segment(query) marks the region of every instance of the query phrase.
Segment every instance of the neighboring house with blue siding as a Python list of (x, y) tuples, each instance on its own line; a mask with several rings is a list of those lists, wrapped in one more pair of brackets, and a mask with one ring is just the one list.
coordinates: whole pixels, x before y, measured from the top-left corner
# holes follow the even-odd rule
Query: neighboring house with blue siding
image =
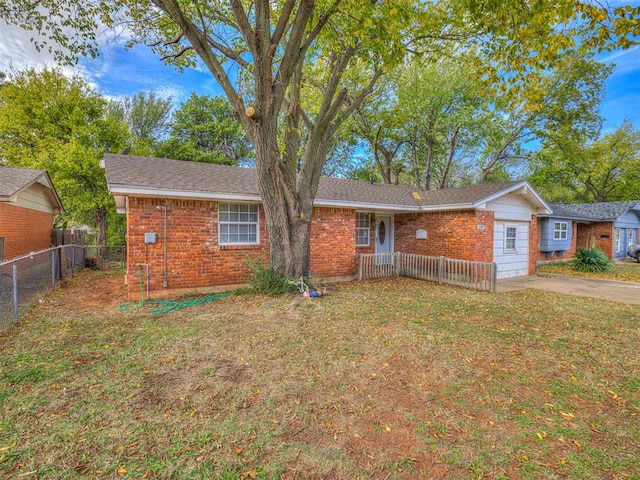
[(629, 245), (638, 243), (640, 228), (640, 201), (629, 201), (627, 202), (606, 202), (582, 204), (549, 204), (552, 210), (551, 214), (539, 216), (540, 247), (541, 259), (556, 259), (573, 257), (577, 248), (595, 247), (601, 250), (611, 259), (626, 258), (626, 250)]

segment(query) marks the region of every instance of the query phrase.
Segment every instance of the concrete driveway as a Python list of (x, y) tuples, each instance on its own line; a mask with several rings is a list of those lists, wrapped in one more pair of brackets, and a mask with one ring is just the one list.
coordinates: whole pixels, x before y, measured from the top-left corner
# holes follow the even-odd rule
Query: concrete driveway
[(531, 276), (503, 279), (497, 280), (497, 292), (505, 292), (524, 289), (535, 289), (612, 301), (621, 303), (634, 304), (640, 304), (640, 283), (636, 283), (557, 275), (552, 276)]

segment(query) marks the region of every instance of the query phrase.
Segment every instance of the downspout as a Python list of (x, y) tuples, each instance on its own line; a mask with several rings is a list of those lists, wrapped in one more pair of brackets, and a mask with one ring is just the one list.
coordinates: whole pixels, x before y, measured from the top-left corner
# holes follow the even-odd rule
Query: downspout
[(167, 202), (165, 197), (164, 202), (164, 211), (163, 234), (164, 254), (163, 279), (163, 288), (168, 288), (167, 275)]

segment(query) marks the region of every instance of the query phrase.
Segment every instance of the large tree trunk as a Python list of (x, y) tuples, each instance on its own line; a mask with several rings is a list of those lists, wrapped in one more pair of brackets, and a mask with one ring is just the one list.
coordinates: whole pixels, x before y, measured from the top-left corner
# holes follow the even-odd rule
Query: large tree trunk
[(279, 151), (277, 140), (277, 122), (268, 118), (264, 123), (258, 124), (254, 134), (257, 140), (254, 144), (256, 148), (256, 164), (259, 188), (265, 213), (266, 228), (269, 235), (270, 262), (273, 269), (283, 275), (296, 277), (309, 275), (310, 229), (312, 201), (307, 201), (308, 206), (301, 204), (298, 197), (301, 193), (296, 193), (295, 172), (288, 171)]
[[(310, 237), (313, 202), (330, 141), (338, 125), (358, 109), (382, 73), (381, 68), (375, 71), (367, 85), (357, 94), (351, 95), (341, 82), (344, 73), (357, 50), (356, 44), (337, 51), (328, 53), (329, 75), (322, 89), (322, 97), (318, 112), (311, 118), (300, 110), (300, 89), (305, 56), (340, 5), (341, 0), (334, 0), (320, 9), (314, 0), (286, 0), (276, 19), (270, 0), (257, 0), (248, 4), (239, 0), (229, 0), (230, 12), (234, 20), (232, 26), (245, 41), (245, 46), (236, 51), (209, 32), (209, 25), (176, 0), (151, 0), (154, 4), (169, 16), (219, 83), (233, 107), (256, 152), (256, 165), (259, 189), (265, 213), (265, 221), (270, 240), (271, 265), (278, 273), (289, 276), (309, 275), (310, 266)], [(252, 79), (252, 94), (247, 97), (253, 104), (246, 106), (243, 97), (220, 58), (220, 54), (239, 65)], [(284, 113), (286, 125), (304, 120), (307, 135), (306, 142), (301, 141), (297, 128), (284, 128), (284, 152), (279, 148), (278, 123)], [(303, 161), (299, 162), (298, 153), (303, 142), (306, 148)], [(247, 60), (247, 53), (251, 54), (251, 62)]]
[(93, 208), (94, 217), (96, 224), (97, 230), (95, 240), (96, 246), (102, 246), (106, 245), (106, 221), (107, 213), (104, 207)]

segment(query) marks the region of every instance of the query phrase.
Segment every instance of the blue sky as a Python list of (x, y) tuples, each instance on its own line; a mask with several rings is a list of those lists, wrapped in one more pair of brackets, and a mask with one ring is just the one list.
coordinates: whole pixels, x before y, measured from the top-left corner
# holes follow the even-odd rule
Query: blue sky
[[(165, 97), (171, 96), (176, 104), (186, 99), (192, 91), (202, 95), (219, 95), (223, 93), (209, 72), (199, 69), (190, 69), (180, 72), (174, 68), (163, 64), (147, 47), (137, 46), (130, 50), (126, 50), (120, 45), (114, 43), (101, 47), (101, 55), (95, 59), (83, 59), (75, 69), (65, 68), (68, 72), (74, 71), (83, 75), (96, 89), (106, 96), (113, 97), (132, 95), (136, 93), (153, 91)], [(600, 61), (616, 64), (613, 73), (606, 82), (606, 94), (602, 107), (602, 113), (605, 120), (604, 129), (605, 133), (614, 130), (625, 119), (631, 120), (640, 129), (640, 47), (636, 46), (628, 50), (601, 54), (597, 57)], [(5, 26), (0, 20), (0, 71), (7, 71), (11, 68), (41, 67), (54, 65), (51, 56), (44, 52), (36, 52), (29, 42), (30, 34), (12, 26)]]

